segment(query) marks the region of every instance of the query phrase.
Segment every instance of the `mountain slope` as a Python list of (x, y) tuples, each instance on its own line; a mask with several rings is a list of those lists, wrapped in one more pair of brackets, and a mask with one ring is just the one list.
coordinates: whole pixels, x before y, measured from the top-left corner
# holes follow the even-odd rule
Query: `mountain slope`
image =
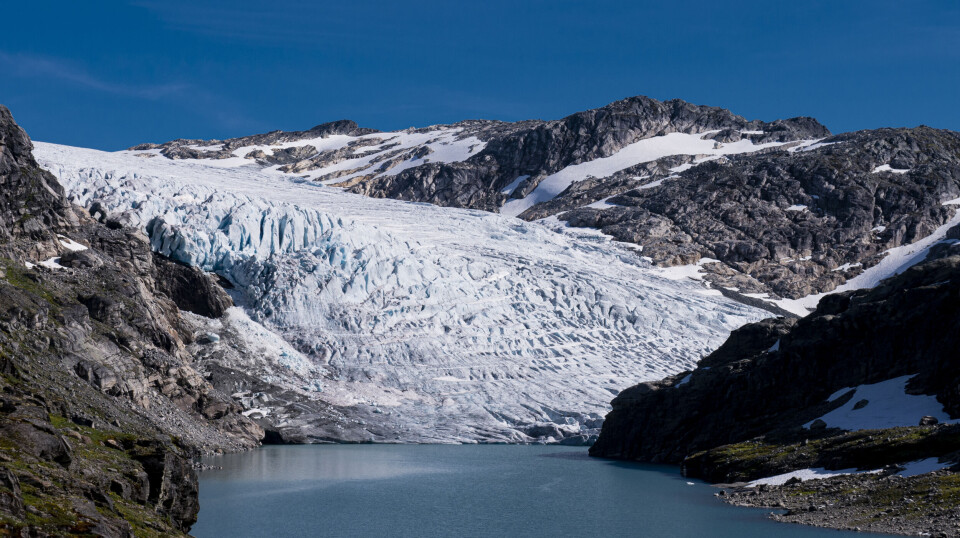
[(152, 253), (144, 234), (118, 225), (103, 226), (69, 203), (55, 177), (39, 168), (31, 153), (32, 144), (5, 107), (0, 106), (0, 375), (0, 532), (36, 536), (91, 533), (105, 536), (180, 535), (187, 531), (197, 515), (197, 478), (192, 466), (196, 453), (257, 447), (264, 431), (240, 413), (240, 407), (198, 375), (186, 350), (195, 329), (174, 301), (190, 288), (193, 307), (229, 304), (230, 299), (195, 268), (171, 264)]

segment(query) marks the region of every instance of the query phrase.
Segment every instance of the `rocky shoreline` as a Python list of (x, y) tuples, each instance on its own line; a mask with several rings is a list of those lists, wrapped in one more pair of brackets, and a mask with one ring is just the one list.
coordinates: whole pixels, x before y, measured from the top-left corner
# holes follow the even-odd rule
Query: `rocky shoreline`
[[(590, 455), (617, 459), (682, 464), (685, 475), (727, 485), (719, 497), (737, 505), (787, 510), (772, 517), (780, 521), (899, 534), (955, 536), (960, 532), (960, 428), (950, 417), (960, 416), (956, 388), (960, 325), (960, 256), (956, 256), (957, 241), (947, 241), (930, 250), (927, 260), (869, 289), (831, 295), (820, 301), (817, 311), (802, 319), (770, 319), (738, 329), (719, 349), (699, 362), (697, 370), (624, 390), (616, 399)], [(904, 472), (919, 466), (924, 474)]]
[(733, 506), (775, 509), (769, 517), (781, 522), (837, 529), (903, 535), (943, 537), (960, 536), (960, 505), (957, 498), (960, 487), (960, 474), (945, 470), (912, 477), (876, 474), (842, 476), (813, 480), (796, 481), (779, 486), (765, 486), (747, 487), (743, 484), (723, 485), (717, 497)]

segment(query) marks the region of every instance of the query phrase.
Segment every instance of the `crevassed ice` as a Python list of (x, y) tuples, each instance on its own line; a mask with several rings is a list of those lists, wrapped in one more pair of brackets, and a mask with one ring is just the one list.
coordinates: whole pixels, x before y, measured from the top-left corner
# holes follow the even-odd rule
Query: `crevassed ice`
[(516, 431), (536, 422), (553, 421), (570, 431), (595, 429), (614, 393), (632, 384), (689, 370), (699, 358), (719, 345), (733, 328), (765, 316), (762, 312), (705, 291), (699, 283), (662, 277), (637, 255), (601, 237), (554, 232), (540, 225), (490, 213), (363, 197), (316, 184), (295, 182), (254, 165), (226, 167), (197, 162), (138, 158), (127, 152), (112, 153), (36, 143), (37, 159), (57, 176), (77, 202), (85, 206), (97, 201), (113, 212), (124, 212), (147, 232), (156, 251), (228, 277), (237, 287), (237, 299), (253, 319), (279, 334), (315, 364), (325, 390), (310, 397), (321, 399), (351, 391), (350, 405), (391, 408), (382, 418), (396, 423), (399, 440), (524, 440)]

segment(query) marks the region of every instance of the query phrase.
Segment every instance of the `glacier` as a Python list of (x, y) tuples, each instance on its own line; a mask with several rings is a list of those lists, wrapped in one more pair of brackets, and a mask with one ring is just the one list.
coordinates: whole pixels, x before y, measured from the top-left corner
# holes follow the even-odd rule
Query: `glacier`
[[(725, 340), (731, 330), (769, 314), (733, 301), (692, 279), (675, 277), (653, 267), (633, 250), (602, 235), (490, 213), (362, 196), (250, 163), (200, 159), (172, 160), (138, 151), (107, 152), (36, 142), (34, 154), (42, 166), (56, 175), (76, 204), (106, 212), (146, 232), (155, 251), (227, 278), (238, 308), (205, 329), (233, 335), (208, 344), (222, 347), (237, 339), (245, 353), (231, 355), (231, 368), (252, 372), (291, 393), (325, 413), (296, 413), (248, 393), (235, 396), (252, 413), (272, 419), (274, 428), (299, 428), (303, 439), (390, 442), (587, 442), (597, 431), (618, 389), (685, 371)], [(319, 423), (329, 419), (331, 408), (350, 423), (342, 436)], [(452, 160), (477, 150), (457, 146), (449, 150)]]

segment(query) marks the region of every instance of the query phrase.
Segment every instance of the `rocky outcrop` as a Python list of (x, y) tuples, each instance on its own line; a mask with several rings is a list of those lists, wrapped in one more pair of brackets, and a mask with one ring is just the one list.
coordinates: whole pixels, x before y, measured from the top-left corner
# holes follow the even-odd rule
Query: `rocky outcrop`
[(701, 361), (695, 371), (629, 388), (618, 395), (590, 454), (597, 456), (675, 463), (696, 452), (773, 433), (796, 431), (803, 425), (848, 402), (850, 393), (828, 403), (828, 396), (841, 389), (911, 375), (908, 391), (914, 394), (933, 394), (951, 416), (960, 416), (958, 360), (960, 345), (960, 311), (956, 307), (960, 292), (960, 257), (952, 256), (917, 265), (873, 289), (829, 295), (821, 301), (815, 313), (798, 321), (780, 318), (746, 326), (734, 332), (724, 345)]
[(0, 190), (0, 255), (21, 260), (28, 256), (36, 258), (43, 257), (53, 252), (51, 245), (57, 241), (52, 229), (69, 230), (79, 225), (80, 218), (64, 197), (64, 191), (52, 175), (38, 167), (31, 153), (32, 145), (26, 133), (16, 125), (9, 110), (0, 104)]
[[(715, 284), (748, 292), (770, 292), (781, 297), (796, 298), (830, 290), (878, 262), (884, 251), (925, 238), (953, 217), (957, 207), (942, 204), (960, 196), (960, 133), (922, 127), (914, 129), (884, 129), (845, 134), (824, 140), (821, 146), (808, 151), (770, 151), (707, 162), (683, 172), (654, 189), (634, 189), (609, 199), (610, 208), (583, 207), (558, 215), (572, 226), (596, 228), (619, 240), (642, 244), (644, 254), (660, 265), (688, 264), (707, 256), (723, 263), (705, 266)], [(611, 192), (601, 189), (590, 197), (607, 197)], [(530, 217), (548, 216), (534, 206)]]
[(352, 191), (371, 196), (428, 202), (444, 206), (465, 207), (497, 211), (508, 196), (501, 191), (517, 177), (529, 176), (510, 196), (516, 198), (526, 196), (547, 176), (568, 166), (612, 155), (627, 145), (642, 139), (670, 133), (697, 133), (715, 130), (726, 132), (764, 131), (764, 135), (753, 135), (755, 143), (825, 137), (830, 134), (826, 128), (810, 118), (798, 118), (773, 122), (749, 121), (724, 109), (694, 105), (678, 99), (664, 102), (641, 96), (621, 100), (601, 108), (577, 113), (560, 120), (519, 122), (514, 124), (490, 123), (477, 126), (473, 123), (456, 124), (487, 143), (484, 149), (464, 162), (445, 164), (429, 164), (405, 170), (395, 175), (374, 177), (351, 187)]
[[(379, 132), (377, 130), (359, 127), (355, 122), (348, 120), (339, 120), (318, 125), (308, 130), (287, 132), (279, 131), (225, 140), (179, 139), (161, 144), (148, 143), (135, 146), (129, 149), (135, 151), (159, 150), (162, 155), (171, 159), (224, 159), (234, 157), (233, 151), (244, 146), (261, 146), (328, 137), (334, 135), (357, 136)], [(298, 148), (290, 148), (286, 155), (294, 156)], [(292, 158), (284, 161), (284, 163), (295, 162)], [(305, 158), (308, 154), (299, 157)]]
[[(960, 354), (960, 256), (955, 254), (960, 241), (951, 240), (930, 251), (929, 259), (871, 289), (827, 295), (812, 314), (799, 320), (779, 318), (748, 325), (732, 333), (726, 343), (699, 363), (697, 369), (656, 382), (633, 386), (616, 397), (591, 456), (682, 464), (685, 475), (731, 485), (718, 496), (736, 505), (786, 509), (775, 519), (821, 526), (904, 534), (956, 536), (960, 502), (953, 492), (960, 473), (960, 427), (916, 411), (913, 416), (875, 399), (893, 398), (896, 403), (917, 395), (932, 395), (950, 418), (960, 416)], [(848, 431), (827, 423), (829, 413), (842, 407), (846, 417), (861, 412), (868, 414), (881, 405), (881, 417), (898, 416), (901, 426)], [(870, 471), (863, 474), (816, 480), (794, 477), (780, 485), (750, 485), (746, 482), (806, 469)], [(864, 398), (851, 389), (897, 379), (910, 379), (895, 391)], [(921, 460), (942, 470), (898, 476), (910, 464)]]
[(14, 122), (7, 108), (0, 107), (0, 328), (0, 528), (30, 536), (90, 533), (107, 536), (130, 536), (144, 533), (175, 534), (188, 531), (197, 514), (197, 478), (192, 466), (197, 453), (257, 447), (264, 431), (244, 416), (230, 397), (214, 388), (194, 368), (186, 350), (194, 335), (177, 305), (203, 315), (218, 316), (231, 304), (228, 296), (208, 275), (155, 256), (145, 235), (98, 214), (103, 224), (67, 202), (56, 179), (33, 162), (30, 140)]
[(219, 318), (225, 313), (227, 308), (233, 305), (233, 301), (220, 284), (219, 280), (214, 276), (206, 274), (197, 268), (176, 261), (154, 252), (154, 263), (157, 269), (157, 280), (160, 291), (173, 300), (180, 309), (211, 318)]

